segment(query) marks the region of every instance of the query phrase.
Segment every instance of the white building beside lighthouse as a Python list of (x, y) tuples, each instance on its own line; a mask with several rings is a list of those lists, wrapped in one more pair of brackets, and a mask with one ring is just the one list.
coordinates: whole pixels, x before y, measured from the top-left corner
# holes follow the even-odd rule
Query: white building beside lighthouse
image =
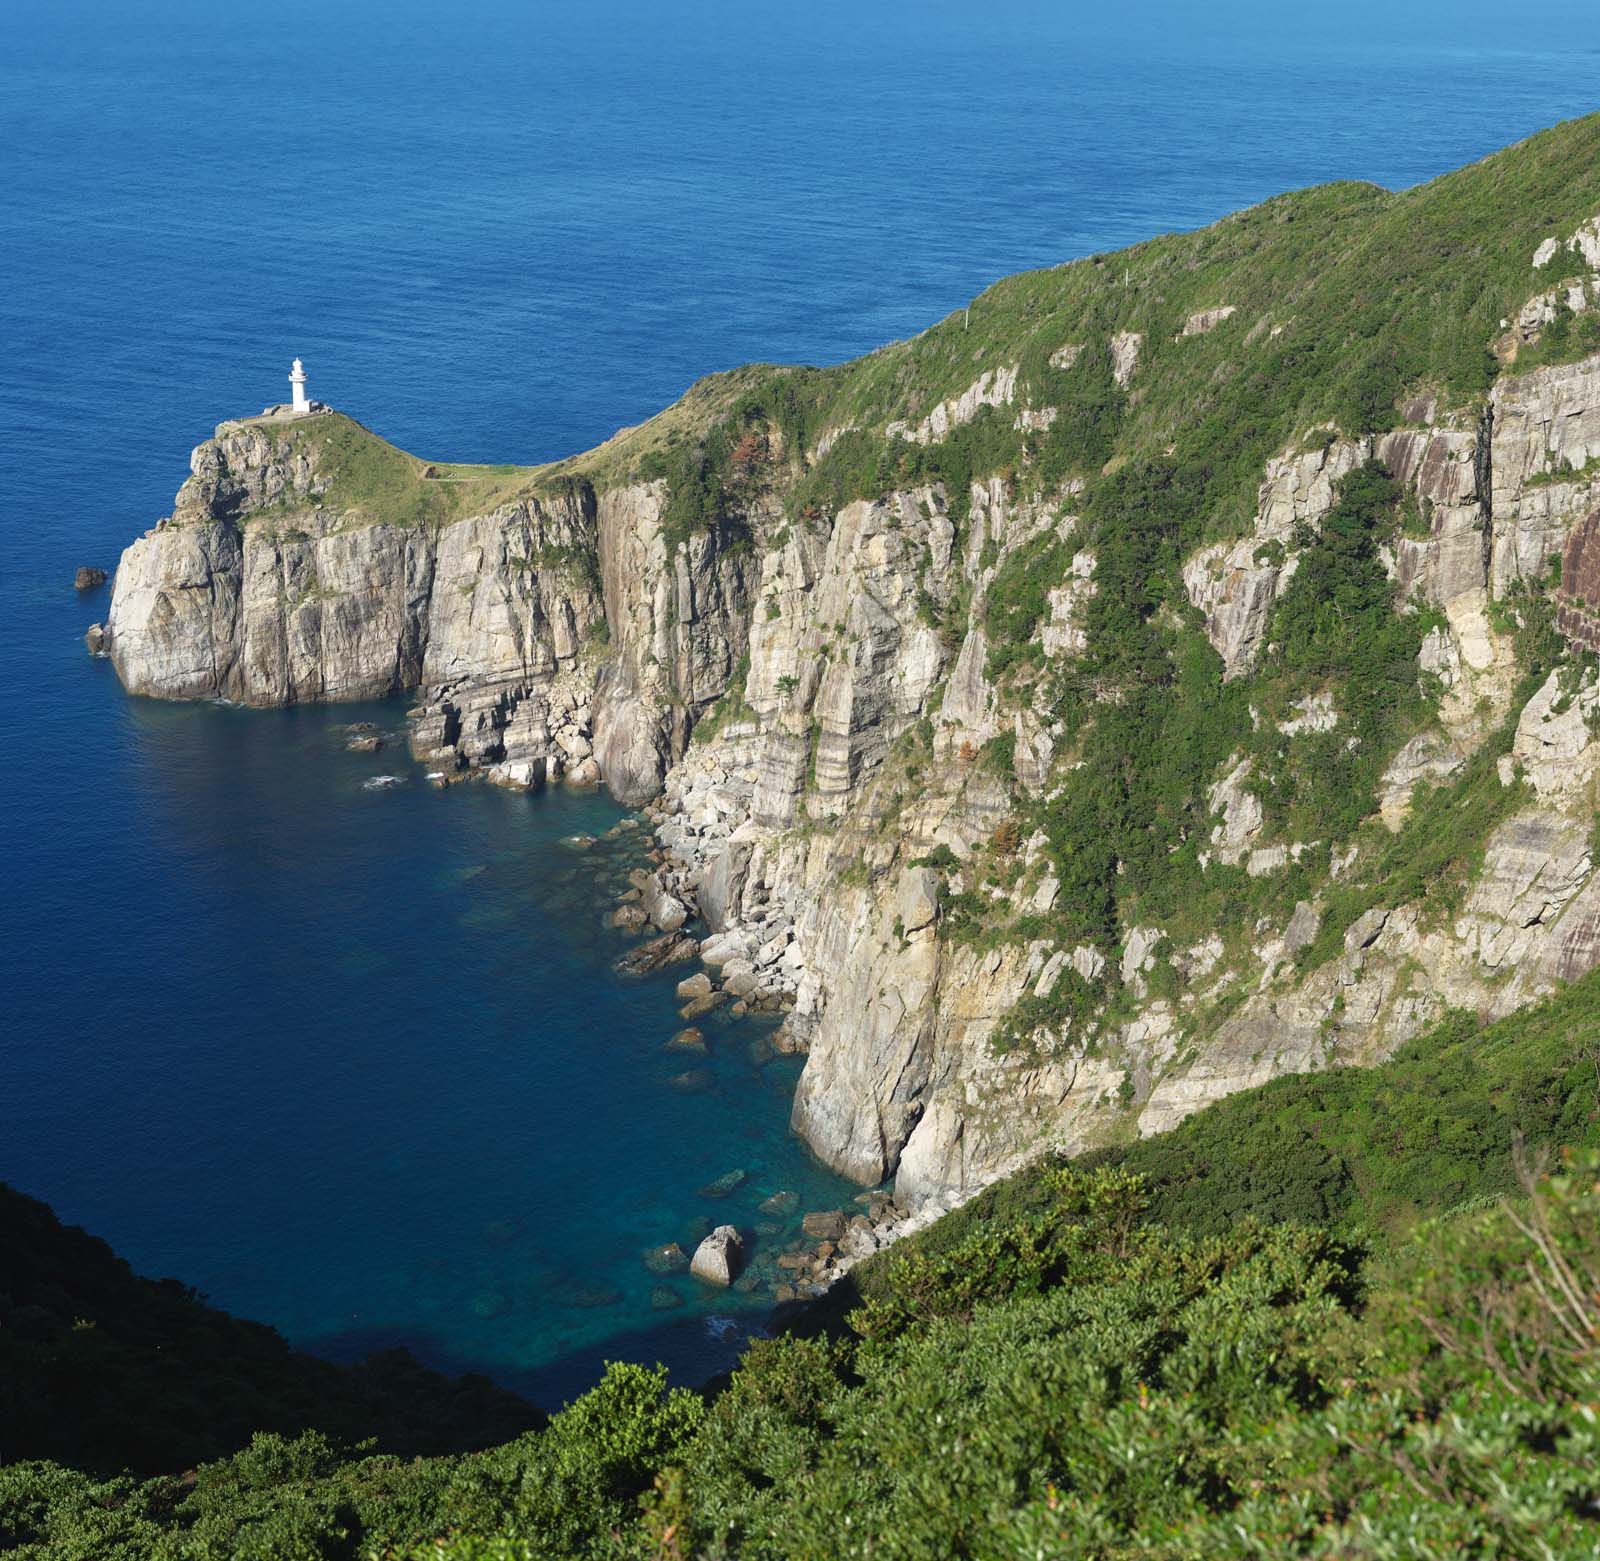
[(306, 375), (301, 359), (295, 358), (289, 376), (292, 392), (292, 412), (297, 415), (308, 413), (312, 409), (306, 393)]

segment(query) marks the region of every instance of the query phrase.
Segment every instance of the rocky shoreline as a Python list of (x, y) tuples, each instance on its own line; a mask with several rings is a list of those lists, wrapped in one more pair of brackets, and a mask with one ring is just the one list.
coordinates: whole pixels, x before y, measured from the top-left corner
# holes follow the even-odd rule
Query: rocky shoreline
[[(728, 822), (747, 801), (753, 778), (713, 762), (675, 767), (663, 796), (607, 831), (606, 839), (637, 833), (649, 865), (627, 871), (628, 887), (618, 897), (609, 924), (641, 939), (616, 962), (621, 972), (642, 975), (698, 960), (702, 968), (676, 983), (683, 1025), (663, 1045), (691, 1059), (708, 1054), (711, 1044), (694, 1022), (721, 1008), (734, 1020), (751, 1015), (787, 1015), (794, 1007), (802, 967), (792, 923), (779, 903), (760, 905), (747, 921), (697, 938), (696, 923), (704, 920), (701, 893), (714, 848), (734, 835)], [(660, 1277), (684, 1272), (704, 1283), (748, 1295), (764, 1290), (777, 1306), (801, 1303), (822, 1295), (862, 1260), (930, 1224), (964, 1198), (933, 1200), (912, 1211), (883, 1188), (857, 1193), (847, 1206), (801, 1211), (798, 1193), (779, 1189), (757, 1204), (758, 1219), (747, 1226), (701, 1220), (705, 1227), (689, 1252), (675, 1238), (642, 1253), (644, 1268)], [(789, 1024), (750, 1042), (758, 1054), (765, 1041), (767, 1057), (804, 1051)], [(721, 1200), (746, 1185), (747, 1172), (736, 1167), (700, 1189), (702, 1199)], [(662, 1284), (653, 1295), (656, 1310), (669, 1310), (683, 1303), (675, 1291)], [(683, 1089), (696, 1087), (694, 1068), (670, 1081)]]

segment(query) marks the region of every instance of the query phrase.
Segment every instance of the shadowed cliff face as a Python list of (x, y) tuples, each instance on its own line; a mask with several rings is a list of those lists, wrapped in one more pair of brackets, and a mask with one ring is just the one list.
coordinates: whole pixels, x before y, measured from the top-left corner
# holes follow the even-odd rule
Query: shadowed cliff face
[[(1253, 465), (1254, 498), (1168, 561), (1172, 590), (1138, 611), (1195, 643), (1187, 657), (1217, 710), (1232, 709), (1240, 742), (1167, 804), (1217, 924), (1197, 925), (1181, 901), (1083, 934), (1056, 804), (1084, 763), (1085, 731), (1131, 696), (1095, 655), (1127, 582), (1113, 553), (1143, 519), (1094, 509), (1100, 461), (1049, 471), (1035, 442), (1000, 476), (937, 463), (976, 430), (1039, 439), (1085, 412), (1029, 393), (1099, 357), (1109, 397), (1157, 395), (1173, 349), (1240, 353), (1268, 324), (1222, 302), (1183, 314), (1166, 337), (1093, 323), (1048, 355), (1053, 380), (991, 362), (968, 387), (887, 425), (885, 471), (919, 451), (921, 477), (879, 481), (877, 496), (819, 504), (805, 483), (861, 425), (834, 420), (806, 447), (775, 420), (748, 426), (718, 504), (685, 527), (674, 476), (598, 460), (565, 476), (423, 466), (340, 419), (340, 444), (309, 421), (226, 424), (198, 450), (173, 515), (124, 554), (102, 643), (131, 692), (265, 704), (414, 692), (413, 750), (442, 780), (477, 772), (503, 785), (604, 781), (626, 803), (648, 805), (665, 857), (642, 903), (686, 907), (703, 922), (705, 962), (730, 1001), (787, 1010), (782, 1042), (808, 1054), (792, 1124), (830, 1167), (924, 1207), (957, 1200), (1047, 1144), (1071, 1149), (1171, 1126), (1199, 1105), (1282, 1072), (1382, 1058), (1451, 1005), (1502, 1015), (1600, 960), (1600, 888), (1588, 842), (1600, 767), (1594, 675), (1531, 650), (1554, 558), (1600, 499), (1600, 356), (1501, 374), (1486, 394), (1449, 399), (1426, 385), (1400, 400), (1384, 433), (1352, 435), (1318, 423)], [(1272, 798), (1286, 767), (1338, 763), (1375, 739), (1334, 673), (1283, 704), (1285, 605), (1341, 544), (1325, 535), (1350, 484), (1388, 476), (1393, 510), (1373, 545), (1387, 614), (1413, 627), (1406, 725), (1387, 730), (1363, 824), (1331, 840)], [(1535, 352), (1556, 316), (1539, 315), (1506, 353)], [(1134, 793), (1152, 754), (1116, 754)]]

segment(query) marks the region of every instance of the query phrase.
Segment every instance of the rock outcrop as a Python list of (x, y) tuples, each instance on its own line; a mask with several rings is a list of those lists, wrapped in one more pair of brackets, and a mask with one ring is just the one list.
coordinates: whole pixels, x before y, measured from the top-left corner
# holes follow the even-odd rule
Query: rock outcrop
[(738, 1229), (730, 1224), (717, 1227), (699, 1243), (690, 1264), (690, 1271), (693, 1276), (713, 1285), (730, 1286), (737, 1279), (743, 1265), (743, 1241)]

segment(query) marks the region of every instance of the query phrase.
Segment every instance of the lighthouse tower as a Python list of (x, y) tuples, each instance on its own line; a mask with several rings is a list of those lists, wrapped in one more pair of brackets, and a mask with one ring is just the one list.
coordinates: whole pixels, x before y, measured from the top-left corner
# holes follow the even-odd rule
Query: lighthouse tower
[(293, 362), (292, 370), (289, 376), (292, 392), (292, 412), (298, 415), (310, 412), (310, 406), (306, 393), (306, 374), (300, 359), (296, 358)]

